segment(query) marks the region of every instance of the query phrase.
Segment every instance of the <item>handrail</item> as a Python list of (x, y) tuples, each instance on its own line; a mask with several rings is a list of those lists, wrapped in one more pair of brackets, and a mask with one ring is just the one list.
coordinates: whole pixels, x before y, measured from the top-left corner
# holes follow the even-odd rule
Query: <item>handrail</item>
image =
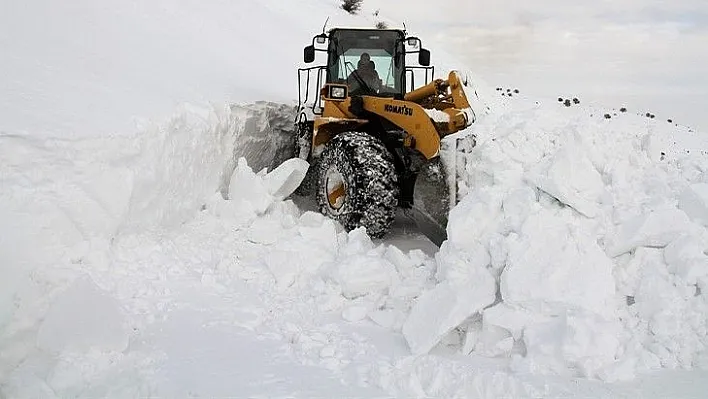
[(410, 72), (411, 76), (411, 90), (415, 90), (415, 75), (413, 70), (416, 69), (421, 70), (425, 70), (425, 84), (427, 84), (434, 80), (435, 69), (434, 66), (406, 66), (405, 72), (407, 73)]
[[(316, 84), (318, 88), (322, 86), (322, 70), (326, 70), (326, 66), (320, 66), (322, 65), (305, 68), (298, 68), (298, 108), (299, 110), (302, 106), (304, 102), (306, 105), (310, 97), (310, 87), (311, 79), (310, 75), (313, 70), (318, 70), (317, 75), (317, 79)], [(319, 115), (323, 112), (320, 110), (316, 110), (317, 106), (317, 101), (314, 101), (312, 107), (312, 112)], [(303, 73), (306, 73), (304, 100), (303, 97), (302, 87)]]

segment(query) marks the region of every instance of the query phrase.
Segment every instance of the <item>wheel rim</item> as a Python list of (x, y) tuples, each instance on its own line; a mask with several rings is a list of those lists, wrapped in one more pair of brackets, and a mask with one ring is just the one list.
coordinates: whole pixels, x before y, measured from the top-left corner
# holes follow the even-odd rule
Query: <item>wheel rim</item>
[(342, 174), (334, 167), (330, 167), (327, 172), (326, 177), (326, 193), (329, 206), (334, 210), (340, 210), (343, 206), (346, 193), (346, 186)]

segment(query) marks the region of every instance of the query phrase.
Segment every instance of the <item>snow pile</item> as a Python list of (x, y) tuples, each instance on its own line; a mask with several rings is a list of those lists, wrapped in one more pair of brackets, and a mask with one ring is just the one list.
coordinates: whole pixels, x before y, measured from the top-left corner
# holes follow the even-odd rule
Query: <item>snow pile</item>
[(465, 196), (450, 215), (448, 238), (437, 256), (437, 286), (417, 299), (406, 322), (403, 332), (414, 353), (426, 352), (451, 334), (464, 337), (458, 349), (466, 354), (510, 358), (512, 370), (598, 378), (609, 380), (631, 378), (635, 373), (660, 368), (707, 367), (708, 269), (708, 244), (706, 192), (708, 139), (692, 132), (627, 115), (604, 121), (593, 109), (558, 110), (536, 104), (513, 103), (508, 112), (496, 112), (482, 119), (472, 129), (480, 142), (472, 152), (458, 153), (458, 169), (467, 171), (457, 184)]
[[(108, 158), (84, 140), (65, 147), (73, 150), (42, 152), (43, 145), (64, 148), (61, 144), (4, 137), (8, 154), (31, 154), (14, 160), (4, 177), (15, 192), (34, 193), (34, 201), (44, 201), (57, 194), (31, 189), (43, 179), (68, 182), (87, 191), (59, 191), (68, 196), (61, 209), (32, 216), (12, 213), (12, 224), (48, 216), (51, 231), (65, 232), (58, 251), (45, 253), (8, 296), (0, 368), (3, 394), (11, 396), (138, 396), (225, 395), (238, 388), (255, 394), (280, 391), (278, 380), (262, 389), (226, 375), (289, 375), (288, 369), (319, 376), (334, 396), (358, 388), (400, 396), (551, 396), (544, 380), (527, 380), (506, 370), (615, 379), (657, 367), (702, 365), (705, 340), (705, 228), (695, 222), (701, 218), (705, 163), (681, 157), (688, 179), (668, 161), (662, 164), (640, 157), (644, 137), (624, 147), (639, 154), (604, 158), (587, 146), (586, 162), (559, 152), (566, 130), (583, 129), (592, 122), (579, 118), (566, 123), (557, 115), (525, 114), (529, 129), (518, 129), (517, 111), (490, 115), (476, 126), (480, 147), (460, 155), (460, 167), (469, 170), (463, 185), (469, 192), (450, 217), (449, 238), (433, 259), (420, 250), (404, 250), (370, 239), (362, 229), (348, 232), (319, 213), (300, 210), (287, 196), (302, 178), (306, 164), (294, 159), (271, 171), (257, 148), (275, 154), (287, 132), (277, 133), (277, 107), (239, 106), (211, 112), (192, 110), (176, 116), (151, 137), (103, 142)], [(256, 359), (235, 361), (245, 344), (260, 353), (277, 354), (287, 369)], [(107, 189), (90, 174), (76, 174), (74, 162), (101, 170), (101, 175), (125, 177)], [(101, 192), (119, 212), (109, 217), (88, 193)], [(251, 143), (246, 127), (262, 130), (267, 142)], [(43, 163), (26, 164), (31, 159), (64, 166), (40, 172)], [(34, 205), (11, 201), (6, 204), (29, 212)], [(537, 187), (541, 185), (576, 206), (567, 205)], [(496, 127), (497, 136), (484, 136), (483, 123)], [(562, 184), (568, 174), (589, 183)], [(106, 230), (72, 230), (79, 226), (104, 226)], [(613, 169), (631, 160), (642, 167)], [(24, 234), (45, 235), (18, 230), (17, 240), (29, 240)], [(234, 146), (244, 157), (228, 153), (223, 146)], [(147, 195), (149, 186), (169, 196)], [(597, 209), (593, 219), (577, 209)], [(650, 210), (642, 217), (636, 202)], [(50, 241), (41, 241), (41, 248), (53, 248)], [(457, 352), (470, 358), (443, 356)], [(606, 134), (632, 139), (614, 131)]]
[[(249, 361), (222, 365), (214, 354), (201, 354), (204, 363), (191, 364), (192, 356), (173, 340), (195, 343), (212, 334), (251, 339), (243, 330), (270, 338), (267, 351), (286, 353), (287, 368), (296, 368), (293, 362), (322, 367), (359, 386), (364, 379), (388, 390), (386, 381), (374, 382), (383, 369), (394, 367), (394, 359), (373, 368), (346, 367), (349, 363), (368, 364), (381, 349), (337, 323), (375, 323), (387, 330), (400, 331), (412, 299), (429, 286), (434, 261), (419, 250), (407, 252), (373, 242), (362, 229), (349, 233), (319, 213), (301, 211), (286, 198), (299, 183), (307, 165), (295, 158), (270, 171), (274, 155), (286, 151), (292, 134), (277, 127), (290, 108), (261, 104), (210, 110), (187, 107), (164, 124), (139, 137), (70, 141), (3, 136), (3, 153), (8, 155), (2, 184), (12, 190), (2, 194), (5, 224), (19, 228), (0, 242), (7, 280), (3, 280), (2, 315), (3, 328), (0, 332), (0, 391), (7, 396), (142, 396), (157, 392), (171, 397), (194, 391), (206, 395), (224, 395), (245, 382), (223, 378), (205, 384), (206, 374), (195, 374), (193, 367), (224, 366), (238, 375)], [(196, 307), (207, 321), (193, 321), (183, 313)], [(332, 396), (344, 389), (335, 379)], [(222, 338), (213, 348), (231, 346)], [(188, 330), (200, 338), (181, 336)], [(215, 333), (214, 325), (230, 327)], [(266, 388), (253, 388), (256, 395)]]

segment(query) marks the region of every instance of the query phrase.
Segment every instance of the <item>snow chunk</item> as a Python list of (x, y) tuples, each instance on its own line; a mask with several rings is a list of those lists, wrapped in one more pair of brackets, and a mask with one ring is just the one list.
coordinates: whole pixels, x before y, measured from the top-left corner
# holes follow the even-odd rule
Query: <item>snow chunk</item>
[(484, 310), (483, 317), (484, 326), (497, 326), (509, 331), (512, 337), (517, 340), (521, 338), (523, 330), (527, 325), (547, 321), (548, 317), (537, 314), (524, 308), (511, 306), (505, 303), (504, 302)]
[(389, 288), (395, 281), (397, 274), (394, 266), (389, 262), (376, 255), (372, 254), (348, 257), (341, 262), (331, 273), (331, 277), (340, 285), (343, 297), (351, 299), (369, 294), (381, 293)]
[(410, 314), (403, 325), (403, 333), (411, 349), (414, 354), (423, 354), (429, 352), (448, 332), (457, 327), (468, 318), (494, 302), (496, 295), (496, 287), (495, 280), (487, 270), (482, 268), (474, 268), (469, 272), (475, 276), (465, 284), (456, 284), (450, 281), (444, 281), (431, 290), (426, 292), (416, 300)]
[(639, 246), (654, 247), (664, 247), (683, 233), (687, 232), (690, 226), (690, 222), (688, 217), (684, 211), (677, 209), (669, 209), (653, 212), (635, 217), (627, 221), (620, 226), (617, 233), (612, 241), (614, 244), (610, 246), (607, 252), (610, 256), (614, 257), (630, 251)]
[(696, 288), (682, 283), (668, 272), (663, 264), (656, 262), (643, 267), (634, 298), (636, 303), (631, 307), (631, 318), (627, 321), (636, 339), (643, 341), (642, 352), (649, 351), (649, 358), (655, 359), (647, 363), (647, 368), (665, 367), (670, 368), (682, 367), (687, 368), (697, 366), (701, 361), (701, 356), (705, 351), (705, 340), (708, 316), (703, 295), (696, 296)]
[(206, 203), (206, 210), (212, 213), (216, 216), (223, 219), (232, 221), (235, 225), (241, 227), (251, 225), (257, 216), (255, 212), (252, 208), (249, 203), (242, 199), (228, 200), (224, 200), (220, 193), (215, 193)]
[(410, 257), (405, 254), (397, 247), (392, 245), (386, 248), (386, 250), (384, 254), (384, 258), (393, 264), (396, 268), (399, 274), (403, 277), (408, 277), (413, 274), (414, 269), (417, 265)]
[(554, 156), (534, 169), (527, 178), (540, 189), (556, 198), (561, 202), (573, 208), (582, 214), (591, 218), (598, 215), (600, 198), (604, 192), (604, 184), (600, 175), (586, 155), (577, 145), (571, 144), (558, 151)]
[(41, 349), (51, 353), (59, 353), (65, 351), (87, 351), (92, 350), (116, 351), (120, 352), (127, 348), (129, 339), (128, 331), (120, 305), (114, 298), (101, 291), (89, 278), (84, 277), (77, 280), (56, 299), (49, 309), (39, 328), (37, 335), (37, 346)]
[[(317, 227), (299, 227), (300, 236), (279, 241), (266, 256), (264, 260), (268, 268), (276, 279), (279, 288), (283, 289), (292, 285), (303, 275), (310, 275), (317, 272), (326, 264), (334, 261), (337, 248), (337, 237), (334, 222), (328, 220)], [(270, 235), (277, 236), (277, 230)], [(318, 245), (311, 245), (314, 241)]]
[(476, 191), (467, 196), (451, 210), (447, 227), (448, 239), (449, 242), (460, 248), (464, 248), (471, 242), (476, 242), (492, 229), (496, 227), (496, 223), (499, 219), (502, 213), (502, 202), (500, 196), (497, 192)]
[(478, 269), (484, 269), (490, 264), (491, 260), (488, 252), (485, 247), (477, 243), (470, 244), (464, 251), (455, 249), (449, 242), (444, 242), (436, 257), (438, 268), (436, 276), (439, 281), (451, 281), (459, 285), (473, 283), (478, 277)]
[(303, 180), (309, 167), (309, 162), (298, 158), (293, 158), (284, 162), (271, 172), (266, 175), (263, 179), (264, 185), (267, 190), (273, 197), (275, 201), (280, 201), (291, 195), (298, 187)]
[(365, 319), (369, 311), (369, 310), (366, 306), (358, 305), (354, 305), (347, 307), (343, 310), (342, 315), (343, 319), (350, 322), (356, 322)]
[(382, 327), (390, 329), (397, 332), (400, 332), (402, 326), (405, 321), (406, 315), (403, 311), (396, 309), (385, 309), (383, 310), (376, 310), (372, 311), (367, 314), (368, 318), (374, 322)]
[(690, 284), (695, 284), (700, 278), (708, 276), (708, 241), (705, 236), (703, 237), (684, 235), (675, 240), (664, 249), (664, 258), (669, 267), (669, 270), (680, 277), (686, 282)]
[(435, 109), (424, 109), (425, 111), (428, 115), (434, 122), (441, 123), (449, 123), (450, 121), (450, 115), (442, 111)]
[(601, 315), (609, 315), (613, 313), (613, 299), (615, 292), (615, 284), (612, 272), (612, 262), (604, 253), (593, 238), (585, 234), (577, 227), (569, 225), (567, 221), (548, 210), (544, 210), (527, 218), (519, 238), (510, 240), (507, 265), (501, 276), (500, 289), (505, 303), (539, 311), (561, 311), (567, 308), (585, 309)]
[(536, 373), (573, 376), (571, 369), (583, 377), (602, 377), (601, 372), (612, 366), (620, 346), (619, 335), (619, 324), (582, 311), (569, 311), (545, 322), (532, 325), (524, 329), (524, 341), (527, 353), (525, 359), (517, 358), (512, 367), (517, 371), (532, 371)]
[(708, 227), (708, 183), (700, 183), (692, 185), (681, 194), (679, 201), (679, 208), (685, 212), (693, 221), (704, 226)]
[(345, 235), (346, 243), (340, 249), (340, 254), (346, 256), (355, 256), (369, 251), (374, 249), (374, 244), (370, 237), (366, 232), (366, 228), (360, 227), (351, 231)]
[[(514, 339), (508, 330), (492, 324), (485, 324), (480, 331), (472, 330), (472, 334), (478, 334), (477, 340), (473, 349), (476, 355), (477, 354), (488, 357), (493, 357), (501, 355), (508, 355), (513, 348), (514, 343)], [(466, 339), (470, 338), (468, 335)]]
[(299, 225), (305, 228), (309, 228), (314, 227), (316, 228), (321, 226), (326, 219), (326, 217), (320, 213), (311, 211), (306, 211), (300, 216), (299, 221)]
[(273, 201), (273, 197), (265, 185), (260, 177), (258, 177), (248, 165), (244, 157), (238, 159), (238, 164), (231, 177), (228, 190), (228, 195), (230, 200), (241, 199), (249, 203), (257, 214), (264, 214)]

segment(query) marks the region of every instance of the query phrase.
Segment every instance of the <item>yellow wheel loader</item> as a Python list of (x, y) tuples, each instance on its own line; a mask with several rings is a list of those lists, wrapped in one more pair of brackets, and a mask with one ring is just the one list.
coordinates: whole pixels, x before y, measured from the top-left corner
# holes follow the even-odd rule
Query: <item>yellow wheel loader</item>
[[(301, 192), (314, 192), (320, 212), (338, 221), (348, 230), (364, 226), (370, 236), (380, 238), (388, 232), (398, 209), (410, 210), (420, 227), (438, 237), (444, 233), (449, 209), (456, 201), (454, 153), (446, 164), (441, 161), (441, 139), (468, 127), (475, 121), (475, 115), (469, 104), (462, 79), (456, 71), (450, 72), (446, 79), (435, 79), (429, 51), (422, 48), (420, 39), (408, 36), (404, 30), (356, 29), (335, 28), (315, 36), (304, 50), (304, 63), (314, 63), (317, 53), (323, 53), (326, 64), (298, 69), (299, 107), (296, 121), (297, 139), (297, 155), (311, 164)], [(415, 85), (415, 77), (425, 80), (419, 87)], [(417, 65), (407, 65), (411, 58), (417, 59)]]

